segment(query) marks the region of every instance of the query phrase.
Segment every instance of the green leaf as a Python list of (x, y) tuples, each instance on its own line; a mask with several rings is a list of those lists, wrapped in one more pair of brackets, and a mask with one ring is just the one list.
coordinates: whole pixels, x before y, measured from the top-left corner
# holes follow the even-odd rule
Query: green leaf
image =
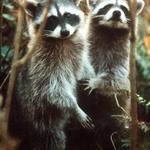
[(7, 2), (5, 2), (4, 1), (3, 6), (9, 9), (13, 9), (14, 8), (13, 5)]
[(126, 148), (128, 148), (130, 145), (130, 139), (122, 139), (121, 142), (122, 143), (121, 147)]
[(5, 13), (2, 15), (4, 19), (11, 21), (14, 21), (15, 19), (15, 17)]
[(10, 60), (12, 57), (12, 53), (11, 48), (7, 45), (3, 46), (2, 45), (1, 53), (0, 55), (4, 58), (2, 59), (5, 59), (6, 61), (10, 61)]

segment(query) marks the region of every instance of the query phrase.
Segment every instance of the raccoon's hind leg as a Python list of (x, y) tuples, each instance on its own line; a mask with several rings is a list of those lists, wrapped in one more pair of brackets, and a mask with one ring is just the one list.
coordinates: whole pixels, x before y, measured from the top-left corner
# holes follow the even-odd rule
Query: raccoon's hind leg
[(19, 146), (18, 150), (65, 150), (66, 141), (65, 138), (66, 138), (64, 132), (59, 130), (58, 130), (52, 135), (46, 135), (42, 137), (34, 137), (22, 140), (22, 141)]

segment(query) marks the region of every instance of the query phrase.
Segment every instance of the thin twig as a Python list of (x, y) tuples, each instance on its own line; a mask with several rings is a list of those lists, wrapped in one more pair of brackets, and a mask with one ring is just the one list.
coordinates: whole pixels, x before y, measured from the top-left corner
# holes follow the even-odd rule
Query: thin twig
[(3, 87), (10, 75), (10, 71), (5, 78), (0, 86), (0, 91), (1, 91)]
[(96, 145), (99, 150), (103, 150), (103, 148), (99, 145), (100, 144), (96, 142)]
[(9, 80), (7, 94), (5, 106), (6, 112), (6, 119), (8, 122), (8, 118), (10, 110), (10, 106), (12, 98), (13, 90), (16, 77), (16, 74), (17, 68), (12, 65), (18, 60), (18, 56), (20, 47), (22, 32), (24, 24), (24, 13), (21, 1), (19, 1), (20, 3), (20, 7), (18, 11), (18, 20), (17, 24), (16, 33), (14, 41), (14, 54), (12, 63), (11, 72), (10, 78)]
[[(15, 69), (12, 65), (11, 71), (9, 82), (8, 84), (7, 95), (5, 103), (5, 109), (3, 110), (4, 114), (2, 118), (1, 119), (2, 123), (0, 127), (1, 133), (2, 138), (3, 142), (7, 148), (5, 149), (9, 149), (11, 150), (15, 149), (16, 145), (17, 147), (18, 140), (13, 139), (9, 137), (8, 131), (7, 129), (8, 125), (8, 121), (10, 109), (10, 105), (11, 103), (13, 90), (16, 76), (16, 67)], [(14, 49), (15, 49), (14, 53), (13, 60), (12, 64), (18, 59), (18, 55), (21, 41), (21, 36), (23, 27), (24, 17), (23, 9), (21, 6), (18, 11), (18, 19), (16, 33), (14, 43)]]
[(126, 110), (120, 105), (117, 97), (117, 96), (116, 92), (114, 95), (117, 107), (121, 109), (129, 118), (130, 116)]
[(14, 64), (15, 67), (18, 67), (27, 63), (27, 62), (32, 56), (32, 55), (36, 49), (35, 48), (37, 43), (40, 41), (41, 37), (43, 31), (45, 26), (48, 13), (48, 12), (50, 5), (50, 4), (52, 0), (49, 0), (49, 1), (48, 5), (44, 8), (43, 13), (43, 20), (42, 24), (41, 24), (39, 29), (35, 38), (31, 38), (30, 42), (29, 40), (28, 49), (29, 47), (27, 54), (22, 58), (15, 63)]
[(114, 150), (118, 150), (117, 149), (114, 142), (113, 137), (116, 133), (117, 135), (117, 132), (113, 132), (110, 137), (111, 142), (113, 146)]

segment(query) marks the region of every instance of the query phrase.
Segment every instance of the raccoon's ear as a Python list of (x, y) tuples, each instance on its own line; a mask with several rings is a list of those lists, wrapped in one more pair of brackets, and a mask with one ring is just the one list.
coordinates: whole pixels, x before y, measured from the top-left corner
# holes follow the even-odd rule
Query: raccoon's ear
[(35, 16), (36, 11), (37, 3), (35, 3), (27, 1), (25, 4), (25, 12), (28, 16), (33, 17)]
[(137, 0), (137, 15), (139, 15), (142, 11), (144, 7), (144, 3), (145, 4), (143, 0)]

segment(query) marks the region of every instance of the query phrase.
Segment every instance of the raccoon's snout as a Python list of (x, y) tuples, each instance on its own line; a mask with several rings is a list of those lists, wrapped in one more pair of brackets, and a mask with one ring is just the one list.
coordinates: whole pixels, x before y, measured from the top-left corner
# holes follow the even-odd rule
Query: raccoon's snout
[(64, 29), (65, 30), (61, 30), (61, 36), (63, 37), (67, 37), (70, 33), (68, 30)]
[(121, 14), (122, 13), (118, 10), (115, 10), (113, 13), (113, 19), (116, 20), (120, 20)]

